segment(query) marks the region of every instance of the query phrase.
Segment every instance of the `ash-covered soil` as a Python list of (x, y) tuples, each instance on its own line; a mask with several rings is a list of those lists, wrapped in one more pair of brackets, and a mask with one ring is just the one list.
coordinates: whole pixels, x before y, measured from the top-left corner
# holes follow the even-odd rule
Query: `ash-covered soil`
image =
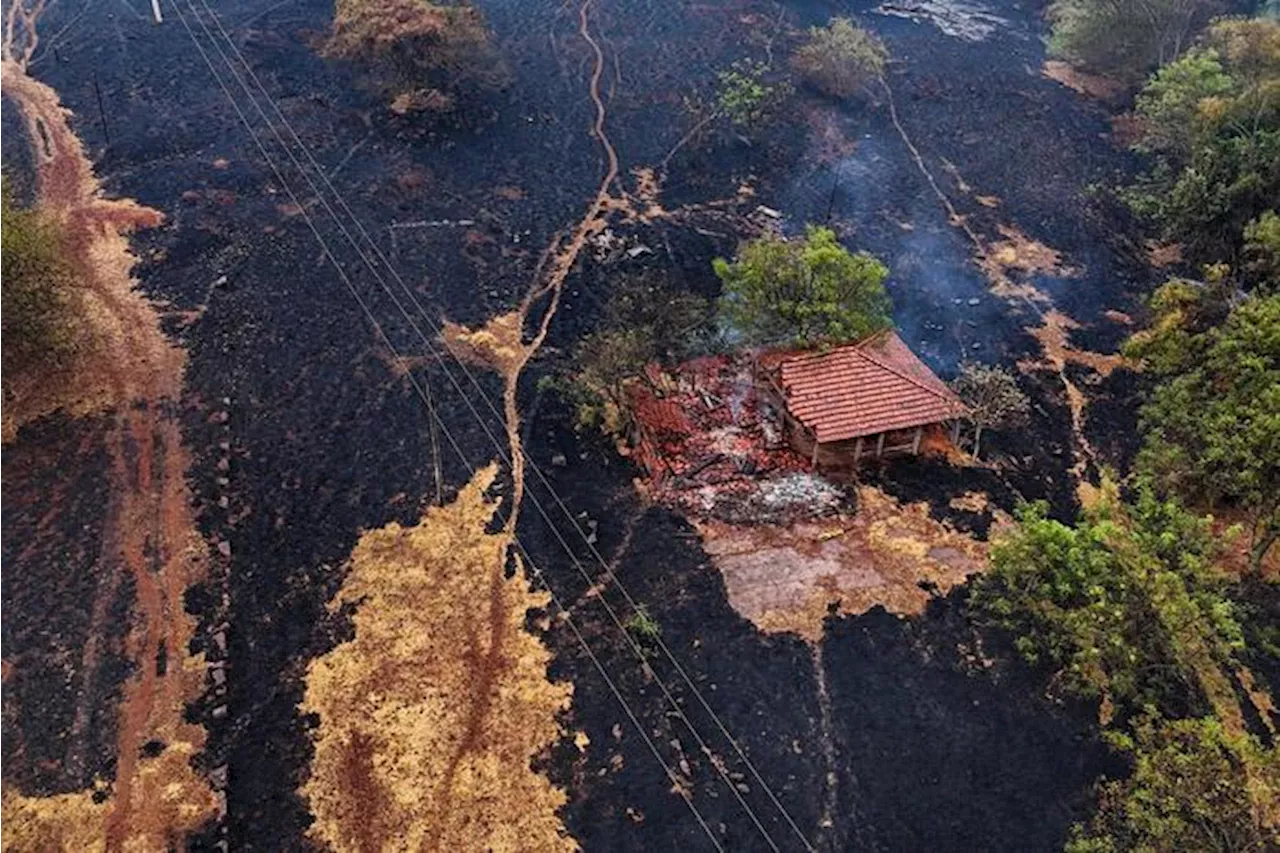
[[(137, 236), (145, 292), (168, 307), (167, 328), (189, 351), (183, 425), (202, 535), (229, 559), (188, 601), (202, 619), (197, 648), (226, 661), (225, 685), (191, 711), (210, 731), (201, 766), (226, 776), (227, 814), (199, 840), (240, 850), (302, 849), (310, 818), (297, 790), (308, 775), (312, 721), (299, 713), (306, 663), (349, 635), (349, 621), (326, 610), (361, 531), (415, 519), (439, 491), (445, 500), (498, 452), (466, 403), (474, 402), (493, 436), (503, 431), (454, 362), (438, 362), (308, 191), (301, 198), (370, 311), (425, 385), (465, 461), (442, 442), (437, 461), (423, 405), (264, 161), (174, 14), (155, 27), (140, 3), (53, 9), (46, 52), (32, 70), (60, 91), (110, 190), (166, 212), (165, 225)], [(728, 606), (722, 581), (685, 521), (637, 503), (629, 465), (595, 437), (576, 435), (562, 403), (535, 391), (537, 376), (594, 324), (609, 293), (611, 269), (586, 256), (571, 276), (544, 355), (524, 376), (525, 447), (633, 598), (645, 604), (681, 667), (768, 785), (766, 792), (672, 663), (656, 652), (642, 666), (600, 601), (630, 616), (618, 588), (586, 594), (606, 572), (535, 475), (527, 484), (557, 529), (527, 502), (519, 537), (620, 693), (726, 849), (768, 849), (751, 815), (782, 849), (802, 849), (788, 817), (818, 849), (1060, 849), (1071, 821), (1088, 814), (1090, 782), (1105, 768), (1086, 709), (1052, 709), (1026, 674), (981, 669), (957, 650), (973, 642), (957, 597), (904, 621), (879, 611), (829, 621), (820, 656), (796, 637), (763, 635)], [(1112, 237), (1118, 223), (1084, 194), (1131, 165), (1107, 142), (1105, 112), (1042, 74), (1040, 10), (1005, 0), (987, 4), (1006, 23), (979, 42), (952, 37), (930, 23), (874, 14), (869, 3), (680, 3), (675, 0), (591, 1), (589, 19), (607, 57), (607, 124), (629, 186), (632, 167), (656, 165), (684, 133), (680, 95), (711, 88), (715, 70), (742, 56), (783, 61), (792, 30), (851, 12), (885, 38), (895, 59), (888, 77), (902, 125), (954, 204), (987, 239), (1007, 224), (1059, 251), (1078, 274), (1035, 280), (1056, 305), (1084, 325), (1077, 346), (1103, 347), (1106, 309), (1129, 311), (1150, 277)], [(390, 115), (356, 86), (351, 69), (322, 62), (311, 47), (332, 11), (322, 0), (267, 4), (231, 1), (216, 11), (278, 105), (425, 307), (424, 331), (446, 317), (475, 326), (510, 308), (524, 291), (548, 240), (577, 221), (604, 169), (586, 88), (591, 53), (578, 34), (578, 7), (541, 1), (484, 3), (517, 82), (477, 108), (494, 119), (473, 128), (432, 128)], [(852, 247), (873, 250), (889, 263), (896, 317), (908, 342), (945, 376), (965, 357), (1014, 363), (1039, 357), (1036, 307), (996, 298), (881, 104), (833, 105), (802, 90), (784, 120), (753, 145), (733, 138), (674, 157), (661, 201), (668, 210), (731, 197), (744, 180), (793, 227), (830, 218)], [(68, 777), (63, 729), (84, 689), (22, 664), (82, 642), (86, 622), (61, 567), (82, 564), (89, 585), (105, 484), (101, 454), (75, 452), (87, 425), (29, 427), (5, 456), (5, 775), (38, 793), (86, 786), (95, 768)], [(564, 743), (538, 764), (570, 796), (564, 823), (586, 850), (708, 848), (704, 833), (565, 621), (552, 618), (543, 637), (556, 654), (551, 675), (575, 684)], [(1000, 508), (1043, 497), (1061, 517), (1074, 511), (1073, 436), (1060, 377), (1038, 370), (1022, 379), (1034, 402), (1031, 425), (988, 439), (999, 473), (904, 465), (883, 473), (884, 488), (984, 536), (991, 517), (947, 508), (950, 497), (985, 490)], [(732, 231), (662, 221), (634, 232), (697, 290), (714, 293), (709, 257), (733, 249)], [(1106, 463), (1132, 452), (1132, 381), (1120, 372), (1087, 393), (1107, 402), (1085, 428)], [(47, 530), (39, 520), (59, 488), (67, 495)], [(279, 147), (268, 147), (291, 183), (305, 187)], [(666, 685), (711, 755), (666, 700)], [(491, 399), (501, 392), (496, 376), (476, 373)], [(103, 721), (97, 755), (110, 753), (109, 719)], [(577, 730), (590, 739), (584, 754), (568, 743)]]

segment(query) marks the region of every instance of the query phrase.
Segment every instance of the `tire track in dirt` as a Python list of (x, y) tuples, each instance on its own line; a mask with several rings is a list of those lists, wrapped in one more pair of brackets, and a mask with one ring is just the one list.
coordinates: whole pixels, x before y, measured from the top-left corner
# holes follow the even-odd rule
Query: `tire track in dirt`
[[(205, 673), (203, 658), (187, 654), (196, 622), (184, 609), (183, 593), (203, 574), (205, 549), (194, 525), (185, 478), (188, 461), (172, 406), (181, 398), (184, 354), (163, 336), (155, 310), (137, 290), (130, 273), (135, 263), (126, 235), (135, 228), (157, 226), (162, 215), (131, 200), (107, 200), (80, 141), (70, 128), (70, 116), (51, 87), (29, 76), (25, 67), (36, 45), (35, 22), (41, 7), (18, 16), (14, 2), (9, 9), (0, 73), (4, 91), (18, 107), (26, 124), (36, 166), (40, 205), (65, 226), (69, 256), (84, 291), (88, 318), (95, 331), (92, 357), (76, 371), (81, 387), (68, 408), (82, 412), (76, 400), (115, 408), (115, 423), (107, 441), (113, 502), (103, 535), (103, 577), (93, 606), (92, 631), (103, 635), (110, 602), (125, 575), (132, 580), (135, 596), (126, 647), (135, 667), (121, 698), (114, 787), (105, 804), (92, 800), (93, 791), (40, 799), (5, 791), (5, 812), (23, 815), (15, 834), (6, 840), (31, 849), (54, 848), (67, 831), (63, 824), (90, 814), (101, 818), (90, 848), (158, 850), (184, 846), (184, 836), (218, 813), (219, 799), (189, 763), (204, 746), (204, 729), (185, 720), (185, 706), (202, 691)], [(84, 694), (75, 718), (87, 720), (98, 697), (91, 695), (99, 643), (91, 638), (82, 656)], [(83, 761), (85, 723), (69, 746), (68, 761)], [(56, 398), (28, 411), (33, 417), (68, 403)]]

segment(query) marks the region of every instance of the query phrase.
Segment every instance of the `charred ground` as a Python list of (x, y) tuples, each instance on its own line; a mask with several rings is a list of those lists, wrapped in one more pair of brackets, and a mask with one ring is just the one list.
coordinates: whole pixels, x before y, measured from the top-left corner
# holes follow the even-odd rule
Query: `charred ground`
[[(202, 620), (196, 649), (226, 661), (226, 683), (191, 710), (210, 730), (202, 767), (226, 775), (227, 814), (200, 839), (241, 849), (299, 849), (310, 817), (298, 791), (311, 761), (310, 721), (299, 714), (306, 663), (350, 633), (344, 614), (326, 611), (359, 533), (398, 520), (410, 524), (437, 493), (426, 417), (399, 365), (391, 363), (176, 21), (158, 27), (118, 6), (53, 13), (48, 31), (72, 24), (32, 70), (61, 92), (111, 191), (167, 212), (167, 224), (137, 237), (146, 294), (173, 307), (166, 324), (189, 353), (183, 421), (201, 533), (226, 558), (187, 602)], [(978, 667), (956, 650), (973, 644), (959, 595), (906, 622), (881, 611), (829, 621), (820, 661), (834, 716), (824, 735), (814, 654), (800, 639), (763, 635), (729, 608), (720, 578), (685, 521), (637, 501), (630, 467), (603, 442), (576, 435), (564, 404), (535, 390), (537, 375), (592, 326), (607, 298), (611, 268), (587, 256), (570, 276), (543, 363), (524, 376), (525, 446), (578, 519), (598, 524), (599, 551), (661, 626), (664, 639), (797, 823), (823, 848), (1059, 849), (1070, 822), (1089, 811), (1088, 785), (1105, 767), (1087, 709), (1055, 710), (1039, 700), (1030, 679)], [(1150, 276), (1112, 236), (1123, 223), (1083, 194), (1130, 166), (1106, 139), (1105, 113), (1042, 74), (1039, 10), (993, 3), (1007, 24), (979, 43), (949, 37), (932, 25), (871, 14), (870, 4), (686, 4), (635, 1), (589, 7), (607, 57), (608, 122), (629, 184), (633, 167), (656, 165), (683, 134), (679, 95), (709, 88), (715, 70), (742, 56), (785, 55), (786, 30), (857, 12), (884, 37), (895, 60), (888, 78), (902, 124), (953, 203), (991, 240), (1005, 223), (1060, 251), (1081, 273), (1036, 283), (1081, 324), (1078, 346), (1103, 350), (1117, 339), (1104, 310), (1130, 311)], [(354, 84), (352, 69), (323, 63), (312, 49), (332, 10), (324, 1), (301, 0), (264, 11), (252, 3), (220, 4), (217, 12), (293, 125), (436, 319), (480, 324), (517, 301), (551, 237), (577, 220), (602, 170), (584, 86), (590, 54), (577, 35), (577, 9), (544, 2), (485, 4), (517, 82), (476, 109), (494, 118), (471, 128), (430, 128), (390, 116)], [(909, 343), (944, 373), (965, 355), (1008, 363), (1038, 356), (1035, 307), (996, 298), (881, 105), (839, 107), (802, 92), (784, 119), (752, 145), (735, 138), (673, 158), (661, 200), (668, 210), (733, 197), (744, 180), (793, 224), (830, 218), (852, 245), (878, 253), (891, 267), (896, 316)], [(544, 637), (557, 654), (551, 673), (576, 685), (564, 730), (588, 734), (585, 755), (566, 742), (547, 757), (545, 771), (570, 794), (565, 823), (586, 849), (663, 849), (704, 844), (700, 829), (563, 623), (553, 619)], [(14, 615), (34, 601), (64, 601), (67, 565), (93, 565), (96, 427), (55, 421), (26, 430), (5, 461), (5, 607)], [(731, 849), (757, 849), (763, 842), (627, 645), (537, 511), (525, 510), (519, 536), (666, 758), (688, 775), (695, 801)], [(1018, 499), (1048, 499), (1061, 516), (1074, 510), (1071, 424), (1059, 377), (1040, 370), (1023, 380), (1035, 403), (1032, 427), (994, 440), (1007, 465), (1002, 477), (906, 465), (882, 473), (884, 488), (984, 533), (990, 516), (946, 510), (949, 498), (978, 487), (1007, 511)], [(113, 762), (73, 779), (43, 768), (64, 760), (55, 721), (68, 719), (76, 694), (25, 685), (57, 683), (55, 649), (82, 643), (85, 615), (58, 609), (43, 626), (6, 623), (6, 662), (29, 660), (5, 686), (7, 700), (49, 711), (6, 721), (6, 770), (33, 794), (81, 788)], [(439, 412), (473, 466), (496, 452), (457, 390), (330, 224), (320, 226), (391, 339), (431, 384)], [(732, 250), (736, 234), (703, 221), (654, 223), (629, 232), (701, 291), (714, 291), (709, 258)], [(650, 663), (724, 761), (773, 838), (795, 842), (782, 817), (675, 674), (658, 659)], [(1115, 373), (1086, 424), (1113, 437), (1101, 461), (1122, 462), (1135, 386)], [(440, 459), (445, 499), (470, 479), (468, 466), (447, 450)], [(828, 772), (837, 775), (835, 826), (817, 829)], [(83, 489), (57, 483), (46, 459), (86, 480)], [(39, 520), (60, 486), (71, 496), (47, 525)], [(576, 556), (593, 579), (604, 571), (576, 539)], [(122, 678), (103, 660), (102, 691)], [(836, 155), (822, 153), (817, 127), (834, 139)], [(827, 736), (834, 747), (834, 770), (818, 745)], [(535, 477), (530, 497), (554, 506)], [(500, 381), (476, 376), (496, 399)], [(99, 118), (95, 82), (108, 109)]]

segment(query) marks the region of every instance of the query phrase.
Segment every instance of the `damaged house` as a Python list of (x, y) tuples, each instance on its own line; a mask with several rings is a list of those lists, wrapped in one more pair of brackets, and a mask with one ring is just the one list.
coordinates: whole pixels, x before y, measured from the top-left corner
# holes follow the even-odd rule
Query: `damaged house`
[(944, 436), (949, 429), (952, 443), (957, 440), (960, 421), (969, 414), (966, 405), (890, 330), (858, 342), (821, 351), (767, 351), (755, 358), (755, 373), (762, 398), (776, 407), (787, 442), (817, 468), (855, 466), (867, 457), (881, 458), (893, 454), (919, 454), (923, 441)]
[(968, 408), (891, 332), (883, 332), (861, 342), (820, 351), (775, 350), (701, 357), (665, 370), (652, 363), (627, 389), (627, 404), (632, 416), (628, 451), (649, 476), (647, 489), (653, 496), (697, 513), (723, 514), (722, 509), (731, 505), (737, 515), (765, 512), (761, 503), (777, 502), (769, 484), (795, 484), (819, 469), (828, 473), (888, 455), (950, 450)]

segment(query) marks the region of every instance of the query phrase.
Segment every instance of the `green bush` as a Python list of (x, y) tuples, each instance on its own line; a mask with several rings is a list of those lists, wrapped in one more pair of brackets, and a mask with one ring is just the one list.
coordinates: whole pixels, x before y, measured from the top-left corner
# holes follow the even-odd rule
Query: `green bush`
[(771, 82), (767, 81), (768, 65), (750, 60), (740, 60), (717, 74), (716, 109), (736, 127), (749, 132), (757, 130), (769, 124), (775, 117), (781, 105), (792, 93), (791, 86), (785, 82)]
[(1113, 734), (1109, 740), (1131, 758), (1134, 768), (1129, 778), (1102, 784), (1099, 811), (1089, 825), (1076, 827), (1066, 853), (1120, 853), (1124, 851), (1266, 851), (1280, 845), (1275, 822), (1280, 810), (1280, 762), (1276, 751), (1263, 748), (1250, 734), (1231, 734), (1214, 717), (1171, 721), (1147, 717), (1138, 722), (1132, 735)]
[(792, 65), (808, 83), (827, 95), (839, 98), (848, 98), (864, 90), (869, 83), (881, 76), (888, 58), (888, 52), (881, 40), (873, 34), (855, 26), (848, 18), (833, 18), (826, 27), (812, 27), (808, 41), (794, 52)]
[(1159, 228), (1163, 238), (1183, 244), (1186, 258), (1196, 264), (1224, 260), (1235, 264), (1245, 238), (1244, 229), (1272, 208), (1280, 194), (1280, 22), (1256, 19), (1217, 21), (1205, 35), (1203, 45), (1159, 69), (1138, 95), (1134, 112), (1142, 132), (1134, 148), (1152, 157), (1151, 167), (1135, 182), (1120, 193), (1133, 210)]
[(1146, 0), (1127, 2), (1108, 0), (1055, 0), (1049, 8), (1052, 30), (1049, 47), (1051, 53), (1095, 71), (1113, 75), (1127, 81), (1138, 81), (1152, 68), (1175, 59), (1190, 43), (1197, 28), (1222, 8), (1216, 0)]
[(1136, 465), (1165, 491), (1190, 503), (1234, 505), (1243, 511), (1250, 527), (1251, 568), (1256, 572), (1280, 535), (1280, 374), (1280, 294), (1255, 295), (1240, 301), (1220, 322), (1212, 322), (1218, 309), (1211, 301), (1212, 291), (1187, 282), (1172, 282), (1159, 289), (1153, 302), (1156, 313), (1154, 327), (1134, 337), (1125, 347), (1128, 354), (1142, 359), (1157, 382), (1141, 411), (1143, 443)]
[(989, 571), (975, 582), (972, 601), (976, 614), (1012, 635), (1016, 649), (1030, 664), (1046, 668), (1054, 684), (1067, 694), (1101, 700), (1106, 707), (1128, 717), (1150, 707), (1169, 714), (1206, 706), (1217, 667), (1241, 645), (1241, 633), (1219, 579), (1209, 566), (1216, 548), (1206, 522), (1184, 513), (1176, 504), (1158, 501), (1148, 490), (1130, 507), (1109, 503), (1073, 527), (1047, 518), (1042, 505), (1020, 509), (1018, 528), (993, 546)]
[(9, 185), (5, 183), (0, 189), (0, 229), (2, 233), (0, 284), (3, 296), (3, 370), (6, 377), (40, 363), (55, 366), (62, 366), (74, 355), (83, 340), (83, 327), (77, 316), (78, 303), (74, 271), (66, 258), (60, 224), (37, 207), (21, 208), (13, 201)]

